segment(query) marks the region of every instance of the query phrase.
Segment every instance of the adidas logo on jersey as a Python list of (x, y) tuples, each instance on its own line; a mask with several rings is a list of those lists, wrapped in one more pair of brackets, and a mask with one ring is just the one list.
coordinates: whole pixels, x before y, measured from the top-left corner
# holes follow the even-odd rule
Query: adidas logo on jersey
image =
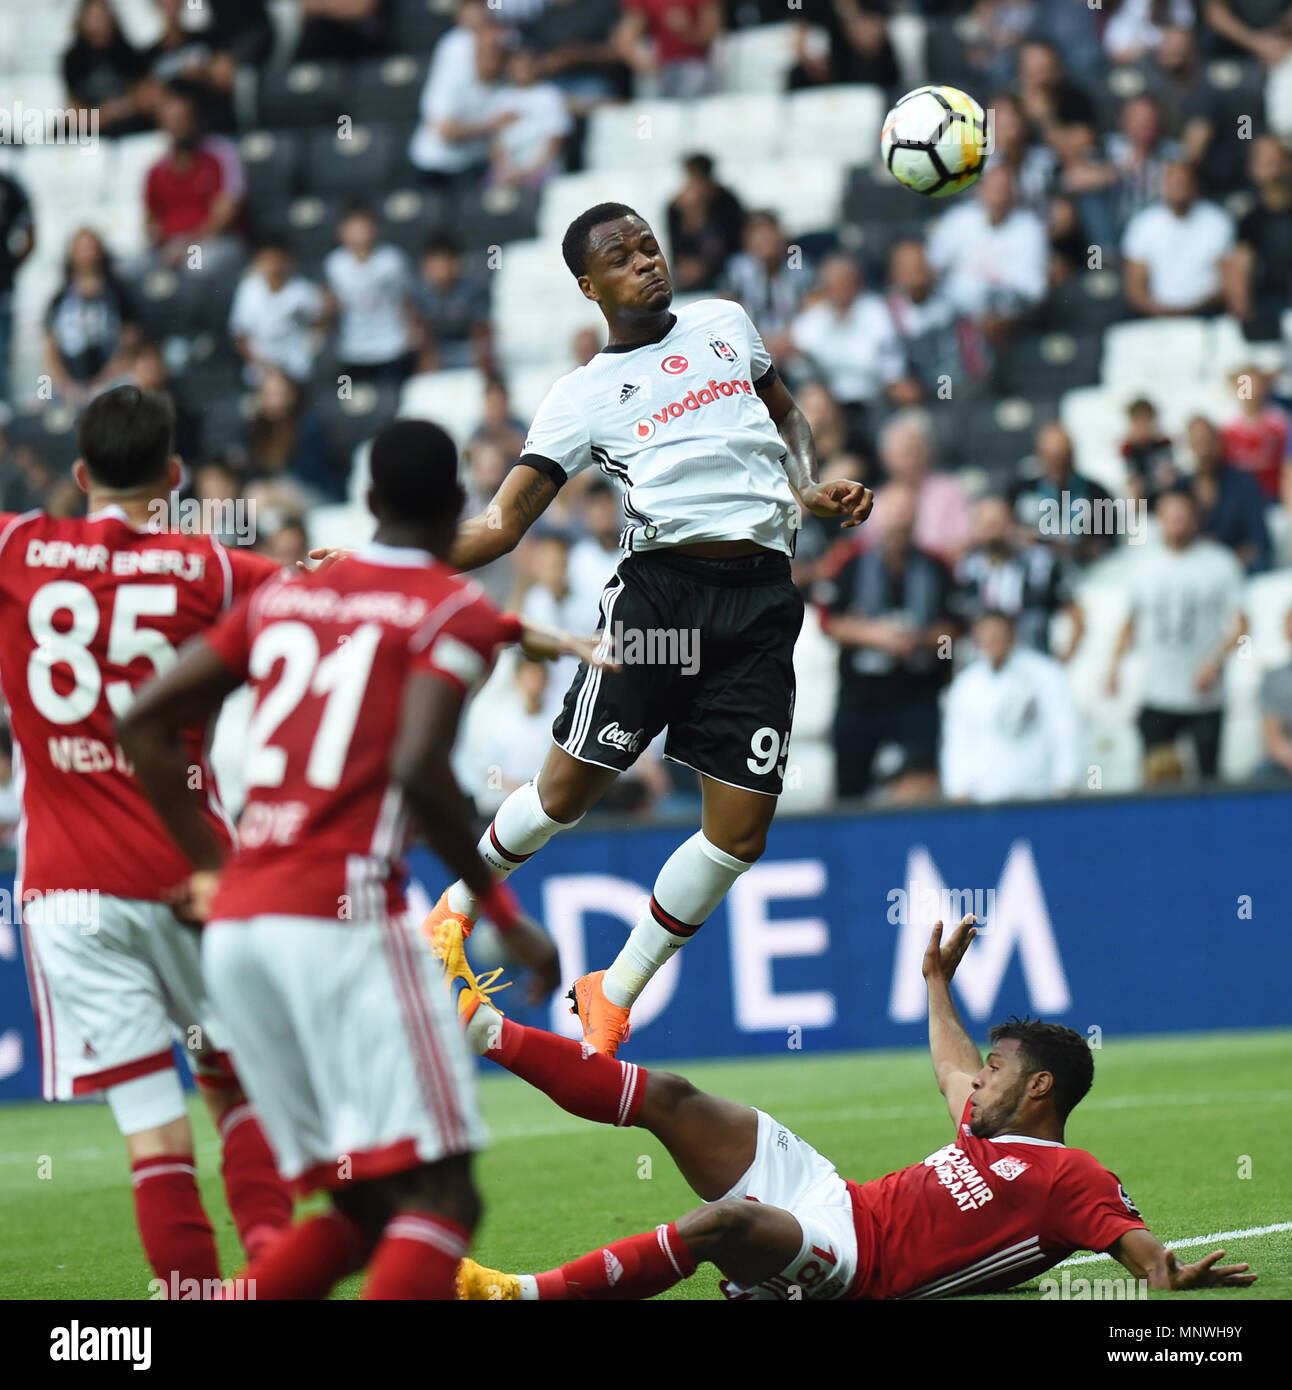
[(639, 420), (633, 427), (634, 438), (640, 442), (645, 442), (653, 436), (657, 425), (682, 416), (687, 412), (697, 410), (724, 396), (755, 394), (752, 382), (747, 379), (734, 379), (721, 382), (711, 379), (698, 391), (691, 389), (679, 400), (668, 403), (649, 417)]
[(619, 397), (619, 403), (624, 404), (640, 391), (640, 385), (625, 383), (622, 387)]

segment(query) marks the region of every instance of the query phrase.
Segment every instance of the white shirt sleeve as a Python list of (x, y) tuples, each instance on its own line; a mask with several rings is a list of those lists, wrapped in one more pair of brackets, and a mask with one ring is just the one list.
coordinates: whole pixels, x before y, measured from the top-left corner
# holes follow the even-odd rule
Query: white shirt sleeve
[(1079, 784), (1083, 737), (1082, 725), (1067, 673), (1061, 664), (1043, 657), (1043, 695), (1042, 705), (1051, 753), (1051, 791), (1059, 795), (1075, 791)]
[(1132, 217), (1125, 230), (1121, 248), (1123, 258), (1137, 262), (1146, 262), (1152, 251), (1153, 231), (1150, 215), (1155, 209), (1146, 208)]
[(557, 383), (544, 399), (532, 421), (519, 462), (550, 472), (543, 464), (555, 465), (561, 475), (556, 478), (558, 484), (582, 471), (592, 463), (591, 442), (584, 413), (579, 410), (562, 383)]
[(764, 376), (772, 366), (772, 360), (757, 328), (747, 313), (741, 309), (748, 340), (751, 376), (751, 380), (756, 383)]
[(254, 292), (251, 275), (242, 279), (235, 290), (229, 318), (229, 335), (235, 338), (248, 335), (254, 330), (251, 320), (251, 302)]

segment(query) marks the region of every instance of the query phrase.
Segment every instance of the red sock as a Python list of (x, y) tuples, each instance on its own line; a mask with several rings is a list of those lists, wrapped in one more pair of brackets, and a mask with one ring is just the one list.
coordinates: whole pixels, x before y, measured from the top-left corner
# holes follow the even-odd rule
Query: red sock
[(257, 1117), (248, 1103), (244, 1102), (226, 1112), (219, 1126), (223, 1145), (222, 1174), (227, 1200), (248, 1259), (253, 1260), (290, 1225), (293, 1206), (291, 1193), (286, 1183), (278, 1176), (274, 1159)]
[(361, 1228), (342, 1212), (335, 1208), (327, 1213), (308, 1219), (283, 1233), (273, 1240), (259, 1257), (250, 1261), (239, 1277), (246, 1283), (246, 1298), (260, 1300), (322, 1300), (340, 1279), (364, 1265), (370, 1246)]
[(536, 1275), (539, 1300), (637, 1300), (650, 1298), (695, 1273), (696, 1264), (672, 1222), (651, 1232), (624, 1238), (555, 1269)]
[(201, 1201), (195, 1177), (195, 1162), (192, 1154), (174, 1154), (143, 1159), (132, 1165), (132, 1180), (137, 1224), (145, 1254), (155, 1274), (170, 1289), (172, 1280), (220, 1280), (217, 1249), (212, 1227)]
[(467, 1252), (471, 1234), (452, 1220), (419, 1212), (404, 1211), (397, 1214), (387, 1225), (371, 1262), (361, 1297), (366, 1300), (419, 1300), (451, 1301), (454, 1297), (454, 1277), (458, 1265)]
[(599, 1054), (578, 1041), (502, 1019), (498, 1047), (484, 1054), (548, 1095), (553, 1101), (568, 1112), (590, 1121), (630, 1127), (635, 1121), (645, 1097), (648, 1074), (644, 1068)]

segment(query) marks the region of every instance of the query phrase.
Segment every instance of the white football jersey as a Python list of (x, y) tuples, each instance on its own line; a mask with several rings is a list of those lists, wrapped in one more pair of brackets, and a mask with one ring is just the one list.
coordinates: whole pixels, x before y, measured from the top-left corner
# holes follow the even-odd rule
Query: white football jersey
[(588, 467), (597, 467), (620, 487), (627, 524), (620, 538), (625, 554), (693, 542), (745, 539), (791, 555), (799, 511), (785, 471), (786, 447), (753, 385), (772, 371), (771, 359), (755, 327), (740, 304), (708, 299), (677, 310), (672, 328), (657, 342), (625, 348), (609, 347), (554, 385), (535, 414), (520, 461), (552, 476), (558, 485)]

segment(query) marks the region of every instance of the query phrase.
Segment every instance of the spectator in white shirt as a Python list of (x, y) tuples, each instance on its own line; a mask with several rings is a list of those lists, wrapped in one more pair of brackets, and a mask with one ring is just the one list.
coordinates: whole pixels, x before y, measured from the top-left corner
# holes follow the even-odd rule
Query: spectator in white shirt
[(619, 538), (624, 522), (618, 496), (611, 484), (604, 478), (594, 478), (584, 492), (582, 521), (586, 532), (571, 548), (568, 567), (569, 585), (575, 596), (575, 612), (580, 618), (579, 630), (592, 630), (601, 594), (614, 572), (620, 558)]
[(1049, 656), (1016, 644), (1013, 618), (1002, 612), (990, 609), (977, 620), (972, 631), (978, 655), (950, 684), (944, 710), (941, 756), (942, 789), (947, 798), (964, 801), (987, 802), (1069, 795), (1079, 787), (1083, 730), (1063, 666)]
[(954, 207), (935, 224), (927, 243), (928, 262), (943, 276), (941, 287), (958, 311), (976, 320), (985, 334), (995, 342), (1005, 335), (1012, 324), (1043, 299), (1047, 286), (1049, 252), (1045, 226), (1039, 217), (1016, 204), (1012, 175), (1004, 166), (988, 167), (979, 181), (977, 198)]
[(1235, 243), (1235, 228), (1230, 215), (1214, 203), (1199, 198), (1197, 177), (1190, 165), (1178, 161), (1167, 165), (1163, 173), (1163, 200), (1142, 210), (1131, 219), (1122, 242), (1125, 295), (1131, 307), (1145, 316), (1193, 315), (1221, 308), (1226, 267)]
[(1186, 733), (1192, 739), (1201, 776), (1212, 777), (1216, 774), (1223, 712), (1223, 664), (1247, 628), (1242, 606), (1244, 577), (1241, 565), (1229, 549), (1199, 536), (1198, 506), (1192, 494), (1184, 489), (1164, 492), (1155, 509), (1163, 544), (1130, 548), (1134, 566), (1127, 572), (1132, 608), (1117, 641), (1108, 680), (1109, 694), (1117, 695), (1121, 660), (1132, 645), (1142, 659), (1140, 731), (1148, 757)]
[(456, 760), (463, 784), (481, 815), (491, 815), (507, 795), (533, 777), (535, 768), (541, 765), (551, 744), (550, 672), (545, 661), (533, 661), (518, 652), (501, 666), (489, 689), (467, 710), (461, 752)]
[(256, 251), (249, 271), (239, 284), (233, 299), (229, 328), (235, 347), (247, 365), (247, 384), (256, 385), (265, 366), (277, 366), (299, 383), (308, 379), (315, 354), (315, 330), (324, 316), (326, 303), (322, 288), (294, 272), (291, 251), (282, 241), (266, 240)]
[(328, 254), (323, 263), (324, 278), (338, 313), (336, 350), (342, 373), (356, 380), (399, 383), (412, 372), (416, 363), (412, 332), (411, 271), (404, 254), (392, 244), (378, 244), (379, 228), (374, 214), (366, 206), (357, 204), (346, 209), (337, 228), (341, 245)]
[(470, 0), (460, 9), (456, 24), (436, 45), (420, 101), (420, 122), (410, 142), (409, 159), (429, 184), (450, 185), (475, 182), (488, 169), (491, 137), (516, 116), (491, 109), (502, 68), (502, 37), (484, 4)]
[(563, 93), (552, 83), (539, 81), (534, 53), (521, 48), (510, 55), (506, 63), (507, 84), (497, 89), (488, 108), (489, 117), (507, 119), (493, 134), (490, 147), (491, 178), (498, 183), (537, 188), (563, 169), (563, 148), (573, 124)]
[[(569, 537), (563, 532), (549, 529), (530, 536), (516, 560), (527, 568), (530, 584), (519, 607), (521, 616), (532, 622), (567, 631), (589, 632), (595, 629), (597, 618), (595, 603), (591, 611), (586, 607), (587, 595), (575, 591), (570, 582), (569, 565), (571, 546)], [(578, 669), (578, 657), (565, 656), (550, 663), (548, 699), (548, 720), (555, 718)]]
[(1167, 27), (1193, 28), (1194, 8), (1190, 0), (1122, 0), (1108, 18), (1102, 37), (1103, 49), (1113, 64), (1131, 64), (1144, 54), (1156, 51)]
[(887, 306), (879, 295), (865, 291), (859, 267), (848, 255), (832, 255), (822, 263), (818, 278), (816, 301), (791, 322), (790, 335), (795, 350), (809, 360), (811, 367), (859, 425), (868, 410), (889, 400), (899, 404), (919, 395), (920, 387), (909, 379), (902, 347)]
[(789, 355), (792, 349), (789, 329), (810, 283), (810, 271), (802, 264), (801, 249), (796, 248), (798, 255), (791, 255), (789, 244), (779, 219), (773, 211), (759, 210), (747, 215), (742, 230), (742, 250), (729, 258), (723, 279), (723, 289), (741, 303), (757, 325), (766, 347), (775, 362)]

